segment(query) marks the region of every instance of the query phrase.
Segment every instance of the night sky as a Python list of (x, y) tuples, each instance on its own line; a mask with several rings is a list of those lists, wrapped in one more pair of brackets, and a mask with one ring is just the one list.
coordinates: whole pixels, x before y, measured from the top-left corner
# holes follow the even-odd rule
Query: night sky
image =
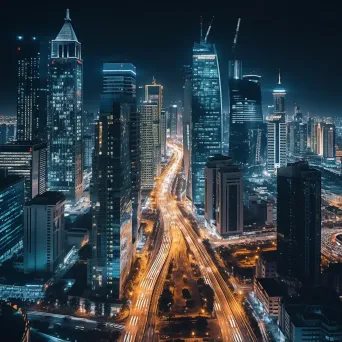
[(244, 63), (244, 73), (256, 72), (262, 76), (263, 105), (272, 103), (271, 91), (277, 80), (278, 67), (281, 69), (283, 83), (288, 92), (287, 110), (292, 112), (292, 107), (296, 101), (302, 108), (303, 112), (309, 112), (313, 115), (339, 116), (342, 99), (341, 79), (342, 43), (342, 21), (337, 0), (329, 6), (328, 2), (299, 0), (295, 2), (289, 1), (194, 1), (132, 1), (91, 2), (88, 6), (86, 1), (81, 2), (47, 1), (16, 1), (3, 3), (0, 12), (0, 115), (16, 115), (16, 83), (15, 36), (20, 35), (43, 36), (55, 38), (64, 23), (65, 9), (70, 8), (72, 23), (77, 36), (82, 44), (84, 64), (84, 109), (94, 111), (98, 109), (101, 80), (101, 63), (105, 61), (116, 61), (123, 60), (134, 63), (138, 70), (138, 84), (145, 84), (155, 76), (158, 82), (164, 84), (165, 101), (182, 99), (183, 65), (191, 63), (191, 49), (194, 41), (199, 39), (199, 16), (203, 15), (204, 31), (213, 14), (215, 18), (208, 41), (217, 45), (223, 82), (224, 108), (227, 109), (227, 82), (228, 64), (237, 18), (242, 17), (238, 51)]

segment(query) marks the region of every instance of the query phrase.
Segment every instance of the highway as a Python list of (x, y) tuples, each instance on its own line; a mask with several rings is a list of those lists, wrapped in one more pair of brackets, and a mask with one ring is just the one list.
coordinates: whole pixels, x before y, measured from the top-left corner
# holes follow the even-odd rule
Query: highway
[[(257, 341), (246, 317), (242, 307), (236, 300), (233, 294), (221, 276), (201, 240), (195, 232), (187, 219), (185, 219), (178, 207), (176, 200), (169, 194), (168, 207), (169, 211), (172, 212), (172, 218), (175, 223), (180, 229), (188, 243), (197, 261), (204, 279), (214, 290), (216, 299), (214, 306), (221, 332), (224, 341), (242, 342), (247, 341)], [(174, 151), (178, 158), (182, 159), (182, 151), (180, 147), (173, 145)]]
[[(163, 227), (158, 234), (157, 240), (161, 238), (160, 249), (156, 243), (155, 248), (152, 255), (151, 260), (137, 288), (137, 292), (131, 306), (130, 316), (126, 328), (126, 332), (122, 339), (123, 342), (144, 341), (144, 336), (149, 333), (149, 339), (152, 338), (154, 328), (149, 324), (146, 329), (147, 319), (155, 322), (156, 317), (152, 318), (149, 312), (154, 314), (156, 310), (151, 311), (150, 307), (157, 309), (158, 297), (152, 294), (157, 290), (162, 291), (161, 282), (159, 278), (164, 266), (169, 258), (172, 240), (171, 231), (172, 225), (171, 214), (167, 206), (168, 194), (170, 193), (176, 171), (181, 165), (181, 159), (173, 157), (169, 165), (160, 177), (156, 185), (156, 201), (157, 207), (160, 211), (160, 226)], [(156, 290), (156, 284), (158, 285)]]

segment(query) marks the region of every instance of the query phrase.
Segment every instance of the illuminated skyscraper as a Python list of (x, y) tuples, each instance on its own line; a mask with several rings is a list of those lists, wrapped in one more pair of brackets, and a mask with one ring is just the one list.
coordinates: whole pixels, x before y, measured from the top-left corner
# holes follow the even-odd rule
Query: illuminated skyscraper
[(280, 71), (279, 72), (278, 79), (278, 83), (276, 87), (273, 91), (274, 107), (274, 113), (286, 113), (285, 102), (286, 95), (286, 91), (283, 86), (282, 88), (281, 82), (281, 78)]
[(159, 134), (159, 112), (158, 104), (154, 102), (145, 102), (140, 107), (141, 131), (141, 187), (143, 191), (148, 192), (152, 190), (155, 178), (159, 176), (161, 171), (160, 163), (161, 159), (160, 141)]
[(336, 145), (335, 129), (335, 125), (326, 123), (323, 128), (323, 157), (327, 160), (335, 160), (336, 154), (336, 148), (335, 143)]
[(166, 138), (167, 122), (166, 113), (162, 115), (163, 105), (163, 85), (157, 84), (154, 77), (151, 85), (145, 85), (145, 101), (150, 102), (156, 103), (158, 107), (158, 117), (156, 119), (156, 125), (158, 120), (159, 129), (158, 127), (159, 132), (158, 134), (159, 136), (161, 152), (161, 156), (164, 157), (166, 156)]
[(133, 239), (132, 217), (133, 213), (132, 202), (132, 190), (135, 194), (136, 189), (132, 185), (132, 174), (136, 172), (132, 170), (130, 137), (132, 133), (130, 123), (132, 112), (136, 112), (135, 95), (135, 81), (136, 69), (131, 63), (103, 63), (103, 85), (101, 99), (99, 120), (95, 123), (96, 138), (93, 168), (93, 189), (92, 193), (93, 213), (93, 232), (92, 236), (94, 248), (93, 260), (89, 264), (92, 277), (88, 280), (93, 289), (105, 288), (109, 296), (122, 297), (123, 286), (129, 273), (133, 256)]
[(177, 137), (177, 124), (178, 108), (176, 104), (172, 104), (169, 109), (170, 121), (170, 135), (171, 139), (176, 139)]
[(19, 36), (17, 39), (17, 140), (26, 141), (31, 141), (39, 138), (39, 123), (40, 115), (39, 111), (40, 79), (40, 74), (39, 70), (40, 62), (40, 43), (36, 37), (27, 37)]
[(22, 249), (23, 243), (23, 220), (24, 198), (24, 179), (21, 177), (13, 175), (9, 175), (5, 170), (0, 170), (0, 249), (0, 263), (12, 257), (14, 253), (15, 253)]
[(214, 44), (207, 43), (206, 39), (201, 39), (201, 43), (195, 43), (193, 49), (192, 72), (192, 104), (191, 127), (191, 161), (192, 183), (192, 200), (197, 209), (199, 214), (204, 214), (204, 170), (207, 159), (217, 154), (221, 154), (222, 150), (222, 99), (220, 73), (217, 52)]
[(183, 121), (183, 151), (184, 169), (186, 184), (186, 196), (191, 199), (192, 198), (191, 193), (192, 192), (191, 179), (191, 127), (190, 129), (192, 106), (192, 71), (190, 66), (185, 66), (184, 93), (183, 105), (184, 111), (182, 119)]
[(229, 152), (229, 156), (231, 156), (236, 163), (244, 165), (251, 165), (260, 164), (264, 155), (265, 139), (265, 128), (263, 124), (263, 120), (261, 99), (260, 76), (254, 75), (246, 75), (241, 79), (231, 78), (229, 81), (230, 118)]
[(310, 167), (307, 162), (297, 162), (278, 169), (277, 178), (277, 232), (278, 240), (277, 244), (278, 260), (278, 272), (281, 277), (288, 278), (294, 278), (305, 284), (314, 285), (318, 285), (320, 277), (321, 243), (321, 172)]
[(83, 91), (83, 65), (81, 53), (81, 45), (76, 36), (71, 24), (71, 20), (69, 14), (69, 10), (67, 10), (65, 22), (56, 39), (52, 41), (52, 47), (50, 65), (50, 115), (49, 113), (50, 141), (49, 176), (49, 186), (50, 190), (63, 192), (69, 201), (76, 202), (81, 197), (83, 190), (82, 140)]

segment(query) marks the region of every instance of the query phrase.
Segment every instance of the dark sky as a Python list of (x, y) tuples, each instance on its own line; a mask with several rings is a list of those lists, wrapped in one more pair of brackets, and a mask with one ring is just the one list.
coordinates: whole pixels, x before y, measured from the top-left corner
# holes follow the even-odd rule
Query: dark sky
[(203, 16), (205, 31), (212, 16), (216, 17), (208, 40), (217, 44), (223, 84), (223, 93), (227, 93), (227, 81), (228, 64), (237, 18), (241, 16), (242, 20), (238, 50), (243, 60), (245, 74), (254, 71), (262, 76), (263, 99), (264, 105), (270, 104), (272, 100), (270, 92), (276, 81), (278, 68), (282, 69), (282, 80), (288, 92), (287, 107), (291, 111), (294, 103), (300, 104), (304, 112), (310, 111), (313, 115), (323, 115), (328, 116), (339, 115), (342, 99), (341, 79), (342, 43), (342, 21), (337, 1), (310, 1), (306, 0), (288, 1), (284, 0), (264, 1), (191, 1), (187, 0), (163, 1), (100, 1), (96, 2), (54, 1), (18, 1), (2, 3), (0, 15), (0, 115), (15, 115), (16, 110), (15, 51), (15, 35), (56, 36), (63, 25), (65, 14), (65, 8), (70, 7), (72, 23), (77, 36), (82, 44), (84, 64), (84, 108), (88, 110), (97, 110), (100, 90), (101, 62), (111, 60), (124, 60), (134, 63), (138, 70), (138, 84), (143, 84), (154, 76), (164, 85), (165, 100), (182, 99), (183, 70), (182, 65), (191, 63), (191, 50), (193, 42), (199, 38), (199, 16)]

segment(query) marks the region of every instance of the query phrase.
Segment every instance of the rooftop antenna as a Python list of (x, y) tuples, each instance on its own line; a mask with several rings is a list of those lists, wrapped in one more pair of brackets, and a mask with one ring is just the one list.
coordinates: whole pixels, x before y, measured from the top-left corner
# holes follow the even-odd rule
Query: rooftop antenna
[(206, 44), (208, 36), (211, 29), (212, 24), (213, 22), (214, 16), (213, 16), (207, 31), (204, 41)]
[(200, 16), (200, 40), (202, 43), (203, 39), (203, 29), (202, 16)]
[(237, 24), (236, 31), (235, 35), (232, 49), (233, 55), (235, 55), (235, 51), (238, 39), (238, 37), (240, 26), (241, 18), (239, 18)]
[(156, 85), (156, 80), (154, 76), (153, 75), (152, 84), (152, 85)]
[(281, 82), (281, 75), (280, 70), (279, 68), (278, 79), (278, 83), (280, 86)]
[(66, 16), (65, 20), (67, 21), (71, 21), (70, 14), (70, 13), (69, 9), (66, 9)]

